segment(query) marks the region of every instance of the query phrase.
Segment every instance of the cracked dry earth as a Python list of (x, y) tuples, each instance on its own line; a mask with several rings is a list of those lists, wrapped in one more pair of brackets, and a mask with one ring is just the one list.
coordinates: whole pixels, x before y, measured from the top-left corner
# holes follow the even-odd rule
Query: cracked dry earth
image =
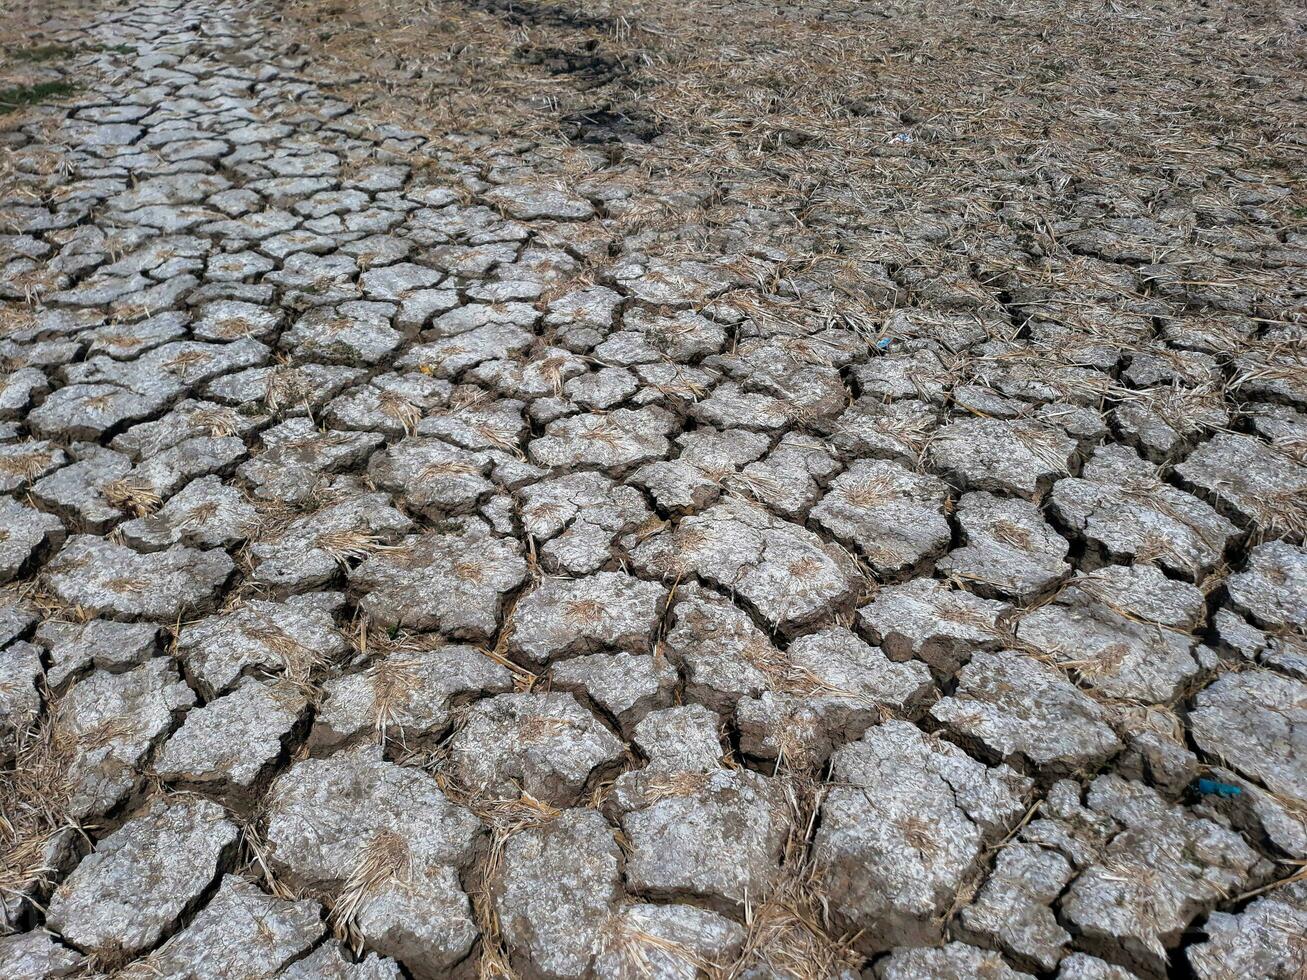
[[(907, 215), (852, 264), (795, 263), (770, 238), (779, 216), (750, 206), (691, 246), (624, 221), (657, 198), (699, 192), (605, 182), (624, 160), (613, 147), (421, 135), (327, 94), (309, 58), (254, 4), (140, 0), (48, 20), (39, 40), (64, 52), (18, 68), (69, 90), (0, 118), (0, 582), (0, 758), (4, 759), (1, 975), (8, 978), (864, 977), (869, 978), (1300, 978), (1307, 967), (1307, 517), (1307, 393), (1301, 313), (1307, 242), (1273, 217), (1292, 189), (1235, 169), (1119, 191), (1072, 182), (1048, 248), (1011, 237), (1011, 270), (988, 277), (958, 214)], [(952, 266), (931, 275), (904, 259), (953, 241)], [(1030, 216), (1016, 202), (999, 221), (1014, 236)]]

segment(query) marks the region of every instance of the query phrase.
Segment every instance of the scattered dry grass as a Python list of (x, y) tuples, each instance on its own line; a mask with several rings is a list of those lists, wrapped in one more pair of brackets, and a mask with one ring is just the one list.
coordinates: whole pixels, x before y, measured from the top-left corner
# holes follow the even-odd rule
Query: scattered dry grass
[(310, 695), (314, 693), (313, 679), (327, 665), (328, 660), (321, 652), (301, 642), (270, 620), (259, 624), (242, 626), (242, 633), (274, 654), (281, 663), (283, 674), (287, 680)]
[(51, 465), (54, 458), (54, 451), (46, 449), (33, 449), (0, 456), (0, 476), (18, 479), (25, 483), (32, 481)]
[(11, 768), (0, 781), (0, 894), (11, 897), (41, 891), (58, 870), (49, 863), (52, 847), (60, 836), (81, 829), (70, 813), (73, 791), (69, 770), (80, 753), (104, 746), (126, 733), (122, 726), (107, 725), (79, 737), (60, 725), (57, 701), (33, 728), (19, 734)]
[(140, 480), (128, 476), (108, 482), (100, 487), (100, 494), (111, 506), (139, 517), (147, 516), (159, 508), (162, 502), (160, 495), (152, 487)]
[(314, 539), (314, 546), (327, 554), (342, 567), (346, 567), (352, 562), (362, 561), (384, 547), (384, 538), (361, 527), (323, 532)]
[(413, 873), (412, 855), (407, 840), (400, 834), (381, 828), (374, 833), (362, 850), (358, 864), (353, 868), (334, 903), (329, 918), (329, 922), (336, 937), (352, 949), (357, 956), (362, 951), (364, 938), (357, 925), (357, 917), (368, 901), (394, 885), (403, 886), (412, 881)]

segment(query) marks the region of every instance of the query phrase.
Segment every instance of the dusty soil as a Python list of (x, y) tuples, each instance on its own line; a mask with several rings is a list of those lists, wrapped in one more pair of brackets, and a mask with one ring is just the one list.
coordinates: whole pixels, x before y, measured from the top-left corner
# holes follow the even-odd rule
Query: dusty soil
[(18, 2), (0, 13), (0, 793), (0, 975), (22, 977), (1020, 978), (1303, 978), (1307, 955), (1307, 385), (1302, 8), (1284, 4), (512, 2)]

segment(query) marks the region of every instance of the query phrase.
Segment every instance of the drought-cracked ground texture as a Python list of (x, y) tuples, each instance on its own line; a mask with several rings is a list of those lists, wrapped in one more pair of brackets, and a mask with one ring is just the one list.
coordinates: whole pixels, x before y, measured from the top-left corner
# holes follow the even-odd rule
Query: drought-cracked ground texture
[(0, 969), (3, 978), (723, 978), (1299, 980), (1307, 975), (1307, 387), (1302, 7), (1199, 3), (612, 0), (606, 3), (61, 0), (10, 4), (0, 21)]

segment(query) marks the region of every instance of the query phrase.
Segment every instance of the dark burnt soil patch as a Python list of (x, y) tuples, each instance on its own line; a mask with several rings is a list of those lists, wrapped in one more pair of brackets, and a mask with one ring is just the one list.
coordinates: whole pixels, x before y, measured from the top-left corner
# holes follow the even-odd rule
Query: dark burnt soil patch
[(592, 16), (582, 11), (556, 4), (524, 2), (520, 0), (461, 0), (465, 7), (494, 14), (512, 25), (536, 27), (543, 26), (575, 30), (594, 30), (611, 33), (616, 23), (610, 18)]

